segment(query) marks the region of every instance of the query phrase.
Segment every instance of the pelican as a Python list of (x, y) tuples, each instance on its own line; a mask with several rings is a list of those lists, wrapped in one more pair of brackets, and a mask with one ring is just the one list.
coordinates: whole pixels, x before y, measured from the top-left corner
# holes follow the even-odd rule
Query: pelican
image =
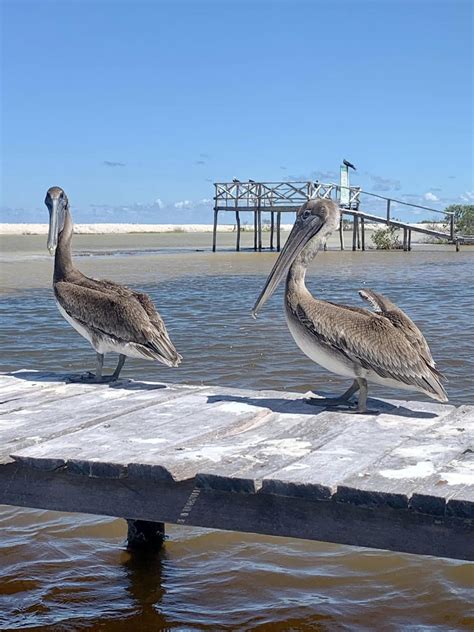
[[(55, 254), (53, 286), (56, 303), (61, 314), (76, 331), (89, 341), (96, 352), (96, 373), (70, 379), (74, 381), (101, 382), (117, 380), (127, 356), (158, 361), (170, 367), (177, 367), (181, 359), (170, 339), (163, 321), (147, 294), (134, 291), (115, 282), (90, 278), (81, 273), (75, 266), (71, 254), (71, 242), (73, 231), (73, 224), (66, 193), (59, 187), (51, 187), (46, 194), (45, 202), (50, 214), (47, 247), (51, 254)], [(109, 376), (102, 376), (104, 353), (114, 352), (119, 354), (118, 364), (113, 374)]]
[(332, 232), (339, 227), (340, 209), (333, 201), (325, 199), (313, 199), (306, 202), (299, 210), (292, 230), (251, 312), (255, 318), (258, 311), (272, 295), (286, 273), (285, 308), (288, 327), (297, 345), (312, 360), (333, 373), (353, 379), (351, 387), (339, 398), (312, 398), (308, 402), (317, 405), (350, 405), (349, 400), (359, 390), (357, 413), (367, 412), (368, 382), (421, 392), (438, 401), (447, 402), (447, 395), (441, 383), (442, 375), (437, 369), (426, 341), (418, 328), (405, 313), (385, 297), (371, 290), (362, 290), (358, 293), (376, 309), (375, 313), (365, 308), (341, 305), (313, 297), (305, 286), (305, 276), (307, 267)]

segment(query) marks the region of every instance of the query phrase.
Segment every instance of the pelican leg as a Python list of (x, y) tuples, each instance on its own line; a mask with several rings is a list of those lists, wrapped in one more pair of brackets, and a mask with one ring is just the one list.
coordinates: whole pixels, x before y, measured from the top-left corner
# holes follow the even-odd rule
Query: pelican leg
[(112, 376), (113, 379), (116, 380), (118, 379), (122, 368), (125, 362), (126, 356), (123, 354), (119, 354), (119, 358), (117, 366)]
[(350, 398), (360, 389), (360, 385), (358, 379), (355, 379), (352, 384), (340, 397), (328, 398), (310, 398), (305, 400), (308, 404), (316, 406), (326, 407), (349, 406), (353, 407), (353, 404), (349, 402)]
[(91, 372), (78, 376), (72, 376), (68, 378), (68, 382), (77, 382), (90, 384), (111, 382), (117, 380), (121, 370), (125, 361), (125, 355), (120, 354), (117, 366), (113, 374), (108, 376), (102, 376), (104, 358), (104, 354), (96, 352), (96, 370), (95, 374)]

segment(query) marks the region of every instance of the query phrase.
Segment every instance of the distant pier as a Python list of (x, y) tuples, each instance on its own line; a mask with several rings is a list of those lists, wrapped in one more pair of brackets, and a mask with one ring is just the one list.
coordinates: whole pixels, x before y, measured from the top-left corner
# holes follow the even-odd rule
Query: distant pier
[(122, 517), (129, 522), (129, 546), (160, 546), (164, 537), (164, 522), (299, 538), (474, 561), (474, 494), (473, 473), (474, 407), (401, 400), (370, 400), (370, 407), (380, 414), (359, 415), (307, 405), (302, 394), (273, 391), (254, 391), (220, 387), (173, 385), (124, 380), (108, 385), (68, 384), (62, 375), (29, 371), (0, 375), (0, 504)]
[[(319, 197), (332, 199), (339, 204), (342, 212), (339, 232), (341, 250), (345, 249), (343, 225), (345, 215), (352, 220), (352, 250), (366, 250), (365, 222), (383, 224), (401, 229), (403, 233), (402, 247), (404, 251), (411, 251), (412, 232), (424, 234), (437, 239), (444, 239), (451, 243), (455, 243), (458, 250), (463, 238), (454, 234), (454, 214), (362, 191), (359, 187), (342, 187), (336, 184), (326, 184), (308, 181), (246, 182), (233, 181), (214, 184), (215, 190), (214, 200), (213, 251), (217, 249), (217, 229), (220, 212), (231, 212), (235, 214), (236, 234), (236, 251), (240, 251), (241, 225), (241, 213), (248, 212), (253, 213), (254, 251), (263, 250), (263, 216), (265, 212), (270, 216), (269, 237), (269, 249), (279, 251), (281, 246), (281, 222), (282, 214), (290, 214), (290, 223), (294, 222), (294, 216), (302, 204), (309, 199)], [(394, 205), (402, 205), (412, 210), (426, 210), (442, 216), (447, 228), (442, 230), (412, 224), (396, 219), (393, 215)], [(363, 211), (365, 196), (376, 199), (381, 212), (377, 213)]]

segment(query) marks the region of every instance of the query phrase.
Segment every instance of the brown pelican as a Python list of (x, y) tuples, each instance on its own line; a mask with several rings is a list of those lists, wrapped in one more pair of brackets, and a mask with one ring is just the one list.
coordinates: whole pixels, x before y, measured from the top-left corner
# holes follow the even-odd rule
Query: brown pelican
[(314, 199), (305, 203), (298, 212), (294, 226), (282, 251), (273, 268), (253, 309), (253, 317), (273, 293), (282, 278), (286, 273), (285, 309), (288, 326), (296, 343), (307, 356), (331, 372), (353, 379), (353, 384), (340, 398), (314, 399), (308, 400), (316, 405), (329, 405), (347, 404), (350, 398), (359, 390), (358, 412), (367, 412), (368, 381), (389, 386), (419, 391), (438, 401), (447, 402), (447, 396), (440, 380), (444, 378), (436, 368), (428, 346), (420, 330), (403, 312), (386, 298), (370, 290), (361, 290), (360, 295), (375, 307), (376, 313), (363, 308), (341, 305), (314, 298), (305, 286), (305, 276), (307, 267), (332, 231), (339, 227), (340, 211), (336, 203), (326, 199)]
[[(49, 210), (50, 216), (47, 247), (51, 254), (55, 253), (53, 284), (54, 293), (58, 308), (63, 317), (85, 338), (90, 342), (97, 354), (96, 373), (76, 378), (81, 381), (96, 382), (117, 380), (124, 363), (126, 356), (158, 361), (170, 367), (175, 367), (180, 363), (181, 359), (170, 339), (165, 326), (151, 300), (145, 293), (135, 292), (124, 286), (111, 281), (99, 280), (87, 277), (76, 268), (73, 262), (71, 252), (71, 242), (73, 231), (73, 224), (68, 199), (64, 191), (58, 187), (51, 187), (46, 194), (45, 203)], [(119, 353), (119, 361), (112, 376), (102, 376), (104, 354), (110, 352)]]

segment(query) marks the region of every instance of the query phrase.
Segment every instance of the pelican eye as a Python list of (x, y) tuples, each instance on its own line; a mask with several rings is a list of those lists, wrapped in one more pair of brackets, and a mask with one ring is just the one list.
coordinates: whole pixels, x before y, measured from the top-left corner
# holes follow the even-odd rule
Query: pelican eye
[(312, 213), (311, 214), (311, 210), (307, 209), (303, 212), (303, 219), (307, 219)]

